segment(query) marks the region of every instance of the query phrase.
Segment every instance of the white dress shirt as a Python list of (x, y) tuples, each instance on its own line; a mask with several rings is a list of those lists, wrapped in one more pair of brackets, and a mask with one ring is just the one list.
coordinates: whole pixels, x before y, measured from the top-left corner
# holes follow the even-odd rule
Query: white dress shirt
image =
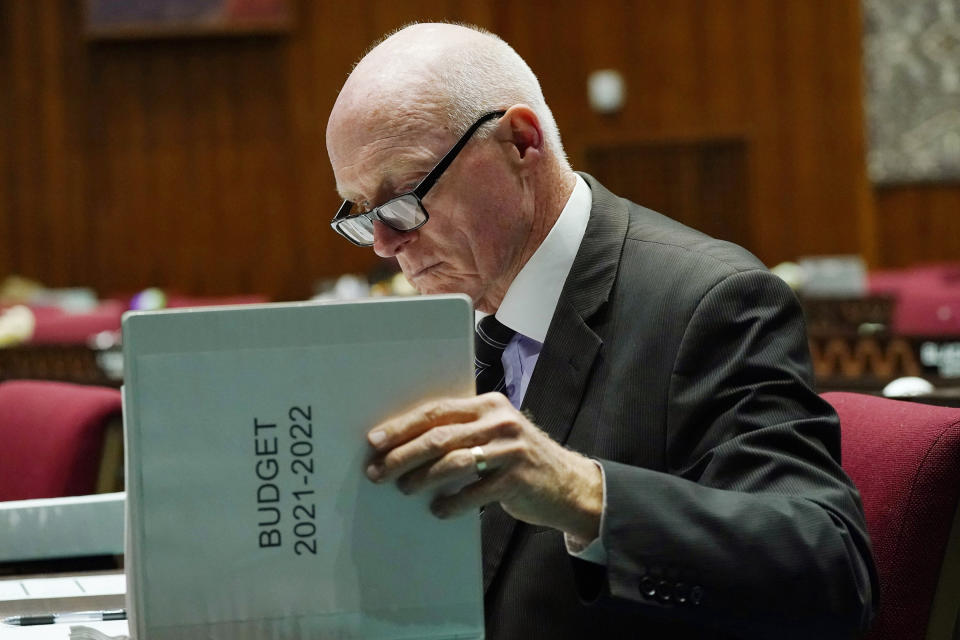
[[(583, 239), (592, 206), (591, 190), (581, 176), (577, 175), (575, 187), (556, 222), (544, 240), (511, 283), (496, 313), (498, 321), (518, 333), (507, 346), (502, 357), (506, 384), (506, 394), (516, 408), (520, 407), (557, 305), (562, 289)], [(606, 564), (606, 552), (599, 537), (588, 544), (565, 534), (567, 549), (571, 555), (600, 564)], [(606, 509), (604, 478), (604, 514)]]

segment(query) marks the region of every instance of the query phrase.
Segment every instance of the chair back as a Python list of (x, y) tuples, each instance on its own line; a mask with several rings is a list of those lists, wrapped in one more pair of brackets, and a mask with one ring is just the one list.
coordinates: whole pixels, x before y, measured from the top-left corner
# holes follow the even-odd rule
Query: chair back
[(960, 497), (960, 409), (893, 400), (861, 394), (834, 392), (822, 396), (836, 408), (841, 421), (843, 466), (860, 491), (880, 583), (879, 611), (871, 631), (864, 637), (874, 640), (953, 640), (960, 603), (960, 522), (957, 502)]
[(120, 392), (115, 389), (46, 381), (11, 380), (0, 382), (0, 500), (4, 501), (91, 494), (96, 489), (103, 456), (106, 425), (120, 418), (121, 408)]

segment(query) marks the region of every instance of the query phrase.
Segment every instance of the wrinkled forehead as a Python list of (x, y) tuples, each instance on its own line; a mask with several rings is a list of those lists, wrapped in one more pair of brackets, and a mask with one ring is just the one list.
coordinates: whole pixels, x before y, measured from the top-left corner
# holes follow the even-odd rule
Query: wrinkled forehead
[(345, 143), (365, 145), (381, 140), (417, 139), (430, 134), (437, 129), (445, 129), (443, 119), (437, 112), (436, 105), (426, 100), (412, 98), (404, 101), (392, 102), (372, 100), (356, 101), (341, 112), (331, 116), (328, 132), (328, 139), (332, 146), (339, 147)]

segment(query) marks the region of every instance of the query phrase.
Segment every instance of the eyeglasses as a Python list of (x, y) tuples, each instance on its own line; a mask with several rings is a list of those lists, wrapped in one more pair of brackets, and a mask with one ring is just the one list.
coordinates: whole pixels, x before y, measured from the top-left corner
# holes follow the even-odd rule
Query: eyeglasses
[(506, 111), (494, 111), (484, 115), (471, 125), (458, 141), (442, 158), (428, 174), (410, 191), (395, 197), (368, 211), (350, 215), (355, 203), (345, 199), (330, 224), (335, 231), (355, 245), (365, 247), (374, 245), (374, 219), (378, 220), (397, 232), (409, 232), (422, 227), (429, 219), (429, 214), (423, 204), (422, 200), (464, 147), (479, 127), (493, 118), (503, 116)]

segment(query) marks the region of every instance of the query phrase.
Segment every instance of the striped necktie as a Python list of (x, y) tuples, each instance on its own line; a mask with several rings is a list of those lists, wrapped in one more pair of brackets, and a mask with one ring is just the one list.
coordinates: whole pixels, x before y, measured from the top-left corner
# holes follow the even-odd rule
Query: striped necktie
[(499, 322), (493, 314), (483, 318), (478, 324), (475, 339), (475, 366), (476, 388), (478, 394), (494, 391), (504, 392), (505, 386), (504, 372), (501, 358), (504, 350), (516, 332)]

